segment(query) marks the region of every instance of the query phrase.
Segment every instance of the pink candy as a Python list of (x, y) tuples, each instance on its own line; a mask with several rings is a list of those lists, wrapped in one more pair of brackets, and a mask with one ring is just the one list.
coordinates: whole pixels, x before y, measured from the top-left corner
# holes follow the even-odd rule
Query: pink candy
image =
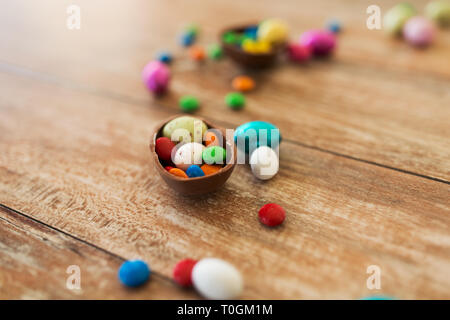
[(142, 79), (146, 86), (149, 90), (156, 94), (160, 94), (164, 92), (167, 88), (169, 83), (170, 77), (170, 71), (167, 66), (163, 63), (159, 61), (150, 61), (144, 68), (142, 72)]
[(422, 17), (417, 16), (417, 17), (410, 18), (404, 26), (403, 31), (403, 35), (407, 42), (414, 46), (423, 47), (427, 46), (432, 43), (435, 36), (435, 29), (432, 23), (428, 20)]
[(314, 55), (319, 56), (323, 56), (331, 54), (336, 45), (336, 39), (334, 34), (328, 31), (316, 30), (312, 30), (305, 32), (301, 35), (300, 40), (300, 44), (304, 46), (309, 47)]
[(309, 59), (311, 55), (311, 48), (300, 44), (294, 43), (292, 43), (288, 45), (287, 50), (289, 58), (294, 61), (299, 62), (303, 62)]

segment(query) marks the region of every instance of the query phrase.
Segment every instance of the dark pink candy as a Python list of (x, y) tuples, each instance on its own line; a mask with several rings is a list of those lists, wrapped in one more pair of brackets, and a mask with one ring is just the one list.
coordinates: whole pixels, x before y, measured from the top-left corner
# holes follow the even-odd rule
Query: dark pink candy
[(312, 30), (305, 32), (301, 35), (300, 40), (300, 44), (304, 46), (309, 47), (314, 55), (319, 56), (323, 56), (331, 54), (334, 49), (336, 45), (336, 38), (334, 34), (328, 31), (318, 30)]
[(142, 72), (142, 79), (147, 88), (155, 94), (159, 94), (163, 92), (167, 89), (169, 83), (170, 77), (170, 71), (167, 66), (163, 63), (159, 61), (150, 61), (144, 68)]
[(297, 43), (290, 43), (287, 48), (288, 55), (291, 60), (298, 62), (303, 62), (309, 59), (311, 55), (311, 48)]

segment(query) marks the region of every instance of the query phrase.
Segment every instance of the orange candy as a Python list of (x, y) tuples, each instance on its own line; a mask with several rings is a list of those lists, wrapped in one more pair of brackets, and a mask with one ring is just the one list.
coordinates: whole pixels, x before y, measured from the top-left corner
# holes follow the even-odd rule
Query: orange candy
[(221, 165), (211, 165), (205, 164), (201, 166), (202, 171), (204, 172), (206, 176), (214, 174), (218, 172), (222, 167)]
[(188, 178), (187, 174), (182, 170), (177, 168), (173, 168), (169, 170), (169, 174), (170, 173), (176, 176), (183, 178)]
[(211, 146), (220, 146), (220, 141), (219, 143), (217, 135), (214, 132), (210, 131), (208, 131), (205, 136), (205, 143), (206, 147)]
[(201, 61), (205, 59), (205, 51), (202, 47), (198, 46), (194, 46), (189, 49), (189, 54), (192, 60)]
[(236, 76), (232, 81), (232, 87), (236, 90), (243, 92), (252, 90), (255, 86), (255, 83), (253, 79), (247, 76)]

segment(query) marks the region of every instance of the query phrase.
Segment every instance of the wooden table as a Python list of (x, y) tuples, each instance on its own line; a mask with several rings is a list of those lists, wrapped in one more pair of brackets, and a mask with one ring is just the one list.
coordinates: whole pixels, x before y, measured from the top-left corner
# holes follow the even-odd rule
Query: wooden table
[[(70, 2), (81, 7), (81, 30), (69, 30), (66, 26), (68, 1), (8, 1), (4, 3), (0, 12), (0, 298), (36, 298), (199, 298), (193, 290), (180, 290), (171, 280), (172, 267), (182, 258), (218, 257), (233, 263), (242, 272), (246, 286), (242, 298), (336, 299), (357, 299), (366, 295), (387, 294), (401, 299), (450, 297), (450, 30), (440, 30), (436, 43), (427, 50), (417, 50), (400, 41), (388, 38), (382, 31), (366, 29), (366, 8), (374, 1), (200, 1), (143, 1), (79, 0)], [(258, 182), (247, 165), (239, 165), (222, 190), (196, 199), (175, 195), (160, 179), (150, 161), (148, 144), (154, 124), (179, 112), (177, 100), (182, 94), (195, 94), (203, 103), (197, 115), (231, 129), (250, 120), (267, 120), (278, 126), (284, 138), (280, 154), (280, 171), (273, 180)], [(230, 79), (242, 71), (228, 60), (195, 64), (176, 40), (185, 23), (194, 22), (201, 26), (200, 45), (214, 43), (222, 27), (274, 16), (287, 20), (294, 38), (307, 29), (322, 27), (327, 19), (337, 17), (346, 29), (339, 37), (339, 49), (331, 60), (315, 61), (303, 66), (282, 63), (271, 70), (251, 73), (259, 84), (256, 91), (246, 94), (247, 106), (240, 112), (229, 110), (224, 104), (224, 95), (230, 91)], [(169, 94), (156, 100), (142, 87), (140, 69), (161, 49), (171, 50), (176, 58)], [(149, 284), (137, 290), (127, 290), (117, 282), (117, 269), (125, 259), (142, 258), (150, 264), (153, 274)], [(285, 207), (288, 216), (283, 226), (272, 230), (261, 225), (256, 217), (259, 207), (273, 201)], [(81, 267), (81, 290), (66, 289), (67, 269), (71, 264)], [(370, 264), (381, 269), (381, 290), (369, 290), (366, 285)], [(378, 1), (383, 13), (397, 1)], [(426, 1), (413, 1), (421, 11)]]

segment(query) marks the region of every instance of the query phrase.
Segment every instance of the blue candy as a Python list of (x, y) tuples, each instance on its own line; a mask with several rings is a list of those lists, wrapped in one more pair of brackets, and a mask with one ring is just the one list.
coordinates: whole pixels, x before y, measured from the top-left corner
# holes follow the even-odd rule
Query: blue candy
[(180, 41), (181, 45), (186, 47), (192, 45), (194, 43), (195, 39), (195, 34), (191, 33), (183, 33), (180, 38)]
[(234, 137), (235, 142), (240, 150), (245, 146), (245, 152), (248, 153), (253, 151), (257, 148), (263, 145), (266, 145), (274, 149), (276, 149), (281, 141), (281, 137), (279, 129), (274, 125), (268, 122), (260, 121), (253, 121), (244, 124), (236, 128), (235, 132)]
[(362, 298), (361, 300), (395, 300), (395, 298), (387, 296), (379, 295), (373, 295), (375, 296), (370, 296)]
[(327, 26), (327, 29), (333, 33), (339, 33), (341, 30), (341, 26), (338, 20), (333, 20), (329, 22)]
[(197, 165), (190, 165), (186, 171), (187, 176), (191, 178), (198, 177), (200, 177), (205, 176), (205, 175), (202, 169)]
[(158, 54), (158, 60), (166, 64), (170, 64), (172, 61), (172, 55), (168, 52), (162, 52)]
[(144, 261), (138, 260), (131, 260), (123, 263), (120, 268), (118, 274), (119, 279), (121, 283), (127, 286), (132, 287), (136, 287), (141, 285), (145, 283), (149, 279), (151, 271), (148, 266)]
[(257, 38), (258, 26), (256, 25), (257, 26), (252, 26), (245, 29), (244, 33), (245, 37), (247, 37), (256, 40)]

